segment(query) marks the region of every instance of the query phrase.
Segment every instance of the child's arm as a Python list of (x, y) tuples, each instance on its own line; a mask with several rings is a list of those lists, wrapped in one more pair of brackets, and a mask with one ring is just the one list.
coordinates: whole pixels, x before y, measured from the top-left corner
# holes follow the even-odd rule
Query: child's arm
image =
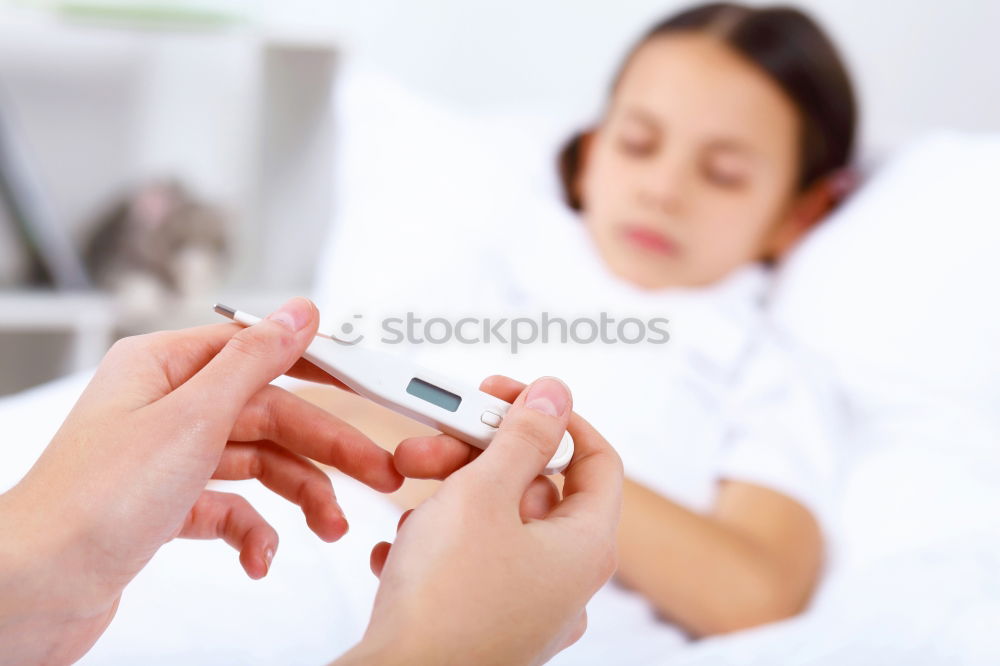
[(802, 610), (814, 589), (822, 563), (823, 543), (817, 523), (806, 509), (787, 496), (756, 485), (732, 481), (722, 482), (718, 500), (711, 515), (702, 515), (689, 510), (630, 480), (625, 481), (623, 512), (619, 530), (619, 579), (647, 597), (661, 613), (696, 637), (727, 632), (789, 617)]

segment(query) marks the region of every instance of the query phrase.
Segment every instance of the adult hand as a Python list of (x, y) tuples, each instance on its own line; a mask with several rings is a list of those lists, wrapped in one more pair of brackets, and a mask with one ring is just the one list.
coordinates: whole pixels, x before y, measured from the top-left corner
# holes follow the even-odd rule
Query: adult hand
[[(401, 519), (395, 544), (379, 543), (372, 552), (372, 568), (381, 579), (369, 628), (362, 643), (341, 659), (345, 663), (386, 663), (397, 659), (414, 663), (492, 663), (513, 664), (542, 662), (578, 639), (586, 627), (585, 604), (615, 571), (616, 529), (620, 514), (623, 475), (620, 457), (592, 426), (571, 411), (571, 395), (563, 383), (553, 378), (541, 378), (528, 387), (505, 377), (494, 376), (483, 382), (482, 390), (514, 403), (489, 447), (483, 452), (445, 435), (405, 439), (395, 453), (396, 468), (409, 477), (446, 479), (435, 494)], [(565, 472), (564, 496), (561, 500), (552, 482), (540, 475), (567, 427), (575, 441), (575, 457)]]
[(265, 320), (248, 328), (227, 324), (122, 339), (114, 345), (54, 439), (24, 479), (0, 499), (4, 539), (0, 546), (0, 641), (3, 657), (17, 662), (70, 661), (85, 653), (111, 620), (123, 589), (163, 544), (176, 537), (221, 538), (240, 551), (240, 562), (251, 578), (265, 576), (278, 543), (277, 533), (241, 496), (205, 490), (208, 479), (258, 479), (268, 488), (301, 506), (311, 530), (327, 542), (340, 538), (349, 528), (335, 498), (329, 477), (308, 459), (330, 464), (382, 492), (395, 491), (403, 482), (389, 454), (351, 426), (268, 382), (285, 372), (314, 379), (324, 375), (299, 359), (318, 329), (318, 313), (310, 301), (295, 298)]

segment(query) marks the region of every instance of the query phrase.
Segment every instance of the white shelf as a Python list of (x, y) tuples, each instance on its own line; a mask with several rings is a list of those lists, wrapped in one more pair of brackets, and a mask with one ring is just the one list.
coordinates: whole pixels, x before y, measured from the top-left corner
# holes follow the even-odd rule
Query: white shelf
[[(61, 294), (50, 292), (0, 292), (0, 344), (4, 345), (0, 355), (6, 357), (3, 365), (4, 371), (0, 377), (0, 393), (12, 392), (55, 377), (97, 365), (111, 343), (116, 317), (113, 303), (108, 297), (98, 294)], [(57, 334), (54, 341), (46, 341), (46, 334)]]
[(143, 29), (112, 23), (67, 21), (43, 11), (17, 11), (0, 6), (0, 76), (4, 81), (6, 116), (19, 134), (55, 216), (77, 238), (88, 236), (93, 218), (138, 183), (169, 175), (180, 180), (199, 198), (222, 208), (231, 216), (230, 239), (234, 262), (233, 284), (243, 288), (305, 289), (311, 284), (312, 267), (333, 212), (333, 83), (341, 52), (335, 34), (321, 28), (273, 28), (250, 23), (202, 30)]
[(110, 298), (104, 294), (74, 293), (63, 293), (40, 291), (14, 291), (0, 292), (0, 331), (21, 331), (64, 330), (82, 327), (89, 328), (105, 328), (110, 330), (115, 320), (113, 304)]
[[(211, 308), (216, 301), (264, 316), (290, 298), (301, 293), (277, 290), (261, 291), (223, 290), (213, 298), (209, 296), (196, 301), (176, 302), (152, 316), (141, 318), (133, 316), (126, 320), (121, 309), (110, 295), (95, 293), (59, 293), (39, 291), (0, 291), (0, 357), (4, 360), (0, 377), (0, 395), (23, 389), (65, 374), (94, 367), (98, 364), (116, 338), (120, 336), (204, 325), (224, 321)], [(18, 376), (9, 376), (8, 369), (12, 367)], [(56, 340), (43, 340), (53, 333)], [(17, 348), (28, 349), (22, 354)]]
[[(249, 23), (202, 30), (133, 27), (99, 22), (70, 22), (43, 10), (0, 7), (0, 76), (4, 81), (9, 114), (30, 153), (39, 181), (58, 219), (76, 239), (88, 236), (87, 223), (135, 184), (168, 175), (178, 178), (198, 197), (229, 212), (233, 272), (218, 300), (263, 314), (310, 288), (314, 267), (331, 219), (333, 181), (331, 90), (340, 51), (337, 37), (320, 26), (275, 29)], [(0, 290), (0, 394), (97, 364), (117, 335), (193, 326), (216, 321), (211, 301), (171, 304), (168, 309), (145, 317), (124, 313), (109, 295)], [(13, 260), (0, 246), (0, 260), (14, 268)]]

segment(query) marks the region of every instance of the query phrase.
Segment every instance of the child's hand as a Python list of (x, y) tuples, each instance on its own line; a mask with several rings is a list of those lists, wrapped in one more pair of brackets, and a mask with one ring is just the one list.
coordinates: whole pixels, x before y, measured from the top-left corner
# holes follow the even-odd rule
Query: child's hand
[[(610, 445), (583, 419), (572, 413), (570, 393), (560, 381), (544, 377), (528, 387), (504, 377), (493, 377), (483, 382), (483, 390), (514, 403), (489, 447), (483, 453), (447, 435), (405, 439), (396, 451), (396, 467), (409, 476), (446, 479), (437, 493), (402, 518), (395, 544), (379, 543), (372, 552), (372, 568), (381, 578), (370, 627), (363, 642), (343, 662), (391, 661), (393, 654), (413, 663), (441, 663), (454, 660), (471, 663), (540, 663), (579, 638), (586, 626), (585, 604), (616, 570), (616, 530), (621, 508), (623, 475), (621, 461)], [(550, 480), (538, 476), (555, 451), (567, 426), (575, 441), (575, 457), (565, 473), (565, 496), (561, 501)]]
[(209, 479), (259, 479), (267, 488), (300, 505), (312, 530), (325, 541), (337, 540), (348, 528), (335, 498), (329, 477), (308, 459), (330, 464), (382, 492), (394, 491), (403, 483), (388, 454), (358, 431), (324, 411), (268, 383), (294, 366), (297, 374), (315, 377), (316, 369), (296, 363), (316, 332), (319, 314), (310, 301), (296, 298), (263, 322), (245, 329), (233, 323), (124, 339), (112, 348), (57, 435), (23, 481), (0, 499), (7, 541), (18, 545), (14, 563), (26, 566), (21, 588), (1, 588), (12, 593), (0, 607), (0, 630), (5, 626), (2, 615), (12, 607), (25, 611), (43, 602), (48, 623), (60, 627), (61, 648), (54, 636), (34, 637), (22, 626), (16, 638), (54, 649), (68, 659), (80, 656), (110, 621), (123, 587), (140, 571), (161, 545), (175, 537), (221, 538), (238, 550), (243, 567), (252, 578), (265, 576), (279, 540), (274, 530), (244, 499), (236, 495), (204, 490)]

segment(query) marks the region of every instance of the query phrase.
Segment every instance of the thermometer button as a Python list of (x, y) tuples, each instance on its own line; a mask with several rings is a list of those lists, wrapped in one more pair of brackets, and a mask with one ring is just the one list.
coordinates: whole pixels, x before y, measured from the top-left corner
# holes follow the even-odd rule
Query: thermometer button
[(487, 410), (482, 413), (481, 417), (481, 421), (485, 424), (495, 428), (499, 427), (502, 420), (502, 416), (494, 412)]

